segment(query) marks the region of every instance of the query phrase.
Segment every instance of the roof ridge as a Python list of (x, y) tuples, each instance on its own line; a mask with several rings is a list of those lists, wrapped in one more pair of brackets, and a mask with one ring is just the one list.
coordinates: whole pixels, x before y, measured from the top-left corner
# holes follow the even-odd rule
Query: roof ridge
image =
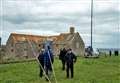
[(65, 41), (63, 42), (68, 41), (73, 38), (73, 36), (77, 33), (70, 34), (72, 33), (62, 33), (58, 35), (44, 36), (40, 35), (36, 35), (32, 34), (34, 35), (30, 34), (26, 34), (16, 33), (11, 33), (11, 36), (15, 37), (16, 40), (14, 41), (20, 41), (24, 39), (21, 37), (25, 37), (29, 39), (30, 40), (36, 41), (41, 40), (41, 41), (46, 38), (50, 38), (54, 41), (57, 42), (61, 41), (59, 42)]
[(30, 34), (26, 34), (18, 33), (11, 33), (11, 35), (17, 35), (24, 36), (22, 35), (26, 36), (30, 36), (41, 37), (46, 37), (48, 36), (36, 35), (32, 34), (34, 35)]

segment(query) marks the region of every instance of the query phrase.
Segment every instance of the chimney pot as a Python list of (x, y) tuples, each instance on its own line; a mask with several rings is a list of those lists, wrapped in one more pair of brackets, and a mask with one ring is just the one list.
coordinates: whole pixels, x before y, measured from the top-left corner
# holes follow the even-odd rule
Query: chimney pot
[(75, 28), (74, 27), (70, 27), (70, 32), (72, 35), (75, 31)]

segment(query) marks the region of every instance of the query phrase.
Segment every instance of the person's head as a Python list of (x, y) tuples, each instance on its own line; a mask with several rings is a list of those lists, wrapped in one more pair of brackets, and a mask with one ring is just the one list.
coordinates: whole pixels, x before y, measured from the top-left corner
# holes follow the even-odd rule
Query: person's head
[(70, 47), (68, 50), (68, 53), (72, 53), (72, 49)]
[(42, 53), (45, 52), (45, 49), (42, 48), (41, 51)]

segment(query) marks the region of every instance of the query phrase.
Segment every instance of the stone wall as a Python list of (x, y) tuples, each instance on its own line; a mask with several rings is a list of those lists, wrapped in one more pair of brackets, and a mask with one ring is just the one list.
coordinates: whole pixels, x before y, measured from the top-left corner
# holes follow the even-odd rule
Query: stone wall
[(84, 43), (81, 38), (79, 34), (80, 33), (76, 33), (74, 38), (71, 42), (71, 44), (70, 42), (71, 47), (75, 53), (75, 54), (80, 56), (84, 56), (85, 48)]
[[(6, 47), (6, 55), (8, 56), (12, 56), (20, 58), (35, 58), (35, 55), (36, 57), (38, 53), (39, 55), (40, 50), (43, 48), (44, 40), (42, 41), (34, 42), (37, 40), (33, 41), (35, 40), (30, 40), (28, 41), (24, 39), (24, 41), (20, 40), (21, 41), (14, 42), (16, 41), (10, 34), (10, 36), (7, 42)], [(76, 33), (75, 34), (74, 29), (75, 28), (71, 27), (70, 32), (66, 34), (63, 34), (63, 38), (64, 38), (63, 40), (59, 40), (59, 38), (57, 41), (53, 41), (53, 45), (52, 48), (53, 46), (53, 51), (54, 55), (59, 55), (60, 51), (60, 49), (65, 47), (65, 48), (69, 49), (67, 48), (72, 48), (76, 55), (78, 55), (83, 56), (85, 51), (85, 46), (83, 41), (79, 34), (80, 33)]]

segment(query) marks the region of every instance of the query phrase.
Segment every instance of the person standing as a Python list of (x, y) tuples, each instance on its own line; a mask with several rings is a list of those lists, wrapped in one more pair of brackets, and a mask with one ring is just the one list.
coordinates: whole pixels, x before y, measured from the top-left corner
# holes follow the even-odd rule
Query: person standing
[(39, 64), (40, 68), (40, 71), (39, 76), (42, 77), (43, 75), (44, 63), (44, 61), (45, 49), (42, 49), (38, 57), (39, 62), (40, 66)]
[[(53, 53), (52, 52), (49, 46), (47, 46), (47, 49), (45, 51), (44, 64), (45, 71), (46, 75), (50, 78), (50, 74), (52, 71), (52, 65), (54, 61)], [(48, 81), (47, 77), (46, 80)]]
[(75, 77), (74, 76), (74, 63), (76, 62), (77, 58), (73, 52), (72, 53), (72, 49), (69, 49), (66, 55), (65, 56), (66, 70), (66, 77), (69, 78), (69, 72), (71, 72), (71, 78)]
[(62, 70), (65, 70), (65, 56), (67, 52), (68, 51), (64, 48), (60, 50), (59, 60), (60, 59), (62, 63)]
[(111, 49), (109, 52), (110, 57), (112, 54)]

